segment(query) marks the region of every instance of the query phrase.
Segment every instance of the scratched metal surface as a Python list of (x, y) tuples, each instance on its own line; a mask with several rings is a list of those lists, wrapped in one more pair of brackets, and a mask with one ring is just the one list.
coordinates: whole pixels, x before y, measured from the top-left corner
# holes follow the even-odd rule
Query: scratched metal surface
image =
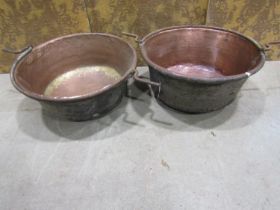
[(167, 209), (279, 209), (280, 203), (280, 163), (280, 62), (268, 62), (263, 69), (246, 83), (236, 101), (221, 111), (199, 115), (180, 114), (163, 108), (147, 95), (136, 88), (129, 92), (137, 99), (125, 99), (120, 106), (108, 115), (98, 120), (81, 123), (57, 121), (42, 114), (38, 103), (19, 94), (10, 84), (8, 75), (0, 75), (0, 83), (3, 87), (0, 91), (0, 101), (1, 105), (0, 116), (0, 210), (17, 209), (68, 209)]

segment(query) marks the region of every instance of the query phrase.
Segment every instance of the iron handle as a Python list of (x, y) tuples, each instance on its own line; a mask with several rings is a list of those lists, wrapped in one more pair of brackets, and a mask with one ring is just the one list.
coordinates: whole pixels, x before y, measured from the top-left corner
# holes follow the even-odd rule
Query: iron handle
[[(161, 83), (157, 82), (154, 82), (146, 78), (141, 78), (139, 75), (139, 73), (136, 69), (134, 75), (135, 76), (133, 76), (136, 82), (137, 81), (141, 83), (145, 83), (144, 84), (148, 85), (148, 86), (150, 90), (151, 95), (156, 98), (160, 98), (159, 97), (161, 90)], [(156, 96), (154, 93), (151, 87), (152, 86), (158, 87), (157, 88), (158, 90)]]
[(140, 36), (132, 33), (125, 32), (122, 32), (123, 35), (134, 38), (136, 43), (141, 44), (142, 43), (142, 39), (139, 37)]
[(151, 81), (151, 80), (144, 78), (143, 78), (139, 76), (139, 72), (136, 70), (135, 69), (134, 78), (135, 80), (139, 82), (144, 83), (148, 85), (159, 87), (161, 86), (161, 83)]
[(24, 49), (18, 51), (14, 51), (9, 49), (2, 49), (3, 51), (8, 53), (19, 54), (18, 57), (17, 57), (12, 65), (11, 70), (11, 72), (12, 76), (14, 72), (16, 68), (16, 67), (18, 64), (20, 62), (31, 52), (33, 48), (32, 46), (27, 46), (29, 47), (23, 48)]
[[(139, 75), (139, 73), (135, 68), (135, 71), (134, 76), (133, 76), (136, 81), (147, 84), (148, 85), (156, 86), (160, 88), (161, 84), (156, 82), (151, 81), (148, 79), (141, 78)], [(127, 36), (129, 37), (133, 37), (138, 44), (141, 44), (143, 40), (140, 38), (138, 37), (140, 36), (132, 33), (124, 32), (122, 32), (122, 34)]]
[(19, 54), (24, 53), (24, 52), (29, 50), (30, 47), (32, 51), (32, 46), (28, 46), (22, 49), (17, 51), (18, 50), (14, 50), (9, 48), (3, 48), (2, 51), (8, 53), (15, 54)]

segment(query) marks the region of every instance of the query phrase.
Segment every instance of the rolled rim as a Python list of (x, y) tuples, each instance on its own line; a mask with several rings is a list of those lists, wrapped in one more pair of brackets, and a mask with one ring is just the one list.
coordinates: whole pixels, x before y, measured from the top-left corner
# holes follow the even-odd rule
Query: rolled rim
[[(192, 82), (207, 83), (221, 83), (229, 81), (237, 80), (241, 80), (242, 79), (247, 78), (256, 73), (262, 68), (264, 64), (266, 59), (263, 47), (256, 41), (255, 40), (240, 33), (235, 31), (222, 28), (218, 27), (209, 26), (195, 25), (184, 25), (180, 26), (175, 26), (163, 28), (150, 33), (143, 37), (139, 44), (142, 56), (149, 66), (154, 67), (152, 68), (167, 76), (175, 79), (184, 80)], [(223, 31), (229, 33), (235, 34), (248, 41), (254, 45), (259, 49), (261, 57), (260, 61), (256, 67), (244, 73), (233, 75), (216, 78), (199, 78), (186, 76), (182, 76), (175, 74), (173, 74), (165, 68), (161, 66), (150, 60), (147, 54), (147, 52), (144, 46), (146, 42), (147, 41), (152, 38), (162, 33), (164, 33), (170, 31), (174, 31), (184, 29), (186, 28), (194, 28), (192, 29), (199, 28), (212, 30)]]
[(136, 52), (132, 45), (119, 37), (111, 34), (103, 33), (74, 33), (76, 34), (71, 34), (55, 38), (41, 44), (40, 44), (33, 48), (33, 50), (34, 50), (45, 47), (47, 45), (53, 42), (59, 41), (63, 39), (71, 37), (86, 36), (104, 36), (117, 39), (119, 40), (128, 46), (131, 50), (133, 55), (131, 68), (127, 70), (125, 74), (117, 81), (111, 85), (94, 92), (95, 93), (85, 94), (83, 95), (64, 98), (56, 98), (47, 96), (33, 92), (21, 87), (18, 83), (15, 75), (18, 70), (18, 68), (17, 68), (23, 60), (27, 58), (29, 56), (27, 56), (20, 61), (16, 67), (16, 59), (13, 63), (10, 72), (10, 76), (13, 86), (20, 92), (25, 95), (29, 97), (40, 101), (51, 102), (73, 102), (77, 101), (86, 100), (90, 98), (101, 94), (109, 90), (114, 88), (119, 85), (123, 82), (128, 79), (129, 75), (131, 75), (134, 71), (136, 67), (137, 63), (137, 57)]

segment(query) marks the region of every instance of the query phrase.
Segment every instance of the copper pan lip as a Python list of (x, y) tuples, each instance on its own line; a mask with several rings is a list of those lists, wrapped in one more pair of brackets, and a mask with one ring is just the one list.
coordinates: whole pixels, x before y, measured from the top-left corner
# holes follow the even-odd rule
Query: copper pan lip
[[(265, 58), (266, 58), (263, 47), (258, 42), (253, 39), (246, 36), (238, 32), (218, 27), (199, 25), (183, 25), (181, 26), (175, 26), (163, 28), (155, 31), (148, 34), (141, 40), (139, 45), (140, 47), (142, 56), (149, 66), (153, 67), (154, 69), (159, 71), (163, 74), (170, 77), (175, 79), (189, 81), (189, 82), (206, 83), (222, 83), (230, 81), (243, 79), (248, 77), (258, 72), (263, 66), (265, 62)], [(252, 69), (251, 69), (244, 73), (228, 76), (213, 78), (197, 78), (193, 77), (181, 76), (171, 73), (165, 68), (151, 61), (147, 54), (146, 48), (144, 46), (146, 42), (147, 41), (152, 38), (160, 34), (168, 32), (176, 31), (183, 29), (204, 29), (211, 30), (219, 32), (219, 31), (224, 32), (231, 33), (237, 35), (241, 38), (246, 40), (254, 45), (259, 49), (261, 58), (260, 61), (257, 66)]]
[[(15, 61), (12, 65), (10, 73), (10, 77), (13, 85), (18, 91), (27, 96), (36, 100), (48, 102), (73, 102), (77, 101), (86, 100), (90, 98), (101, 94), (107, 91), (116, 87), (121, 83), (128, 79), (129, 75), (131, 75), (134, 71), (136, 67), (137, 63), (137, 57), (135, 49), (129, 43), (117, 36), (111, 34), (103, 33), (74, 33), (76, 34), (71, 34), (55, 38), (41, 44), (33, 48), (33, 50), (36, 50), (44, 47), (51, 43), (62, 40), (66, 38), (74, 37), (89, 36), (105, 36), (111, 38), (117, 39), (119, 40), (128, 46), (132, 53), (132, 65), (120, 79), (111, 85), (99, 90), (92, 93), (78, 96), (63, 98), (56, 98), (43, 95), (35, 93), (24, 88), (18, 83), (16, 76), (16, 74), (18, 67), (22, 61), (21, 60), (16, 68), (15, 65)], [(23, 60), (27, 58), (28, 56), (27, 57), (23, 59)]]

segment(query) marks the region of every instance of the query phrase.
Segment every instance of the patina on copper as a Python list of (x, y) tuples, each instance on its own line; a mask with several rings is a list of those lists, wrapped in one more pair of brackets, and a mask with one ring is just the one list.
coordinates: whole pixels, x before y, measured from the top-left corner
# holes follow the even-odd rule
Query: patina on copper
[[(265, 60), (265, 50), (262, 46), (252, 39), (238, 33), (220, 28), (203, 26), (177, 26), (162, 29), (147, 35), (142, 39), (136, 39), (139, 43), (143, 57), (149, 66), (151, 82), (146, 80), (147, 83), (152, 85), (156, 98), (166, 105), (181, 111), (193, 113), (200, 113), (207, 112), (219, 109), (225, 106), (234, 100), (239, 90), (248, 77), (260, 70), (264, 64)], [(140, 80), (136, 73), (135, 78)]]
[(86, 120), (98, 117), (112, 109), (119, 103), (126, 88), (126, 81), (136, 67), (136, 55), (135, 51), (128, 43), (113, 35), (97, 33), (83, 33), (64, 36), (49, 41), (34, 48), (29, 47), (17, 57), (11, 69), (11, 80), (15, 87), (21, 92), (27, 96), (40, 101), (44, 110), (51, 114), (72, 120)]

